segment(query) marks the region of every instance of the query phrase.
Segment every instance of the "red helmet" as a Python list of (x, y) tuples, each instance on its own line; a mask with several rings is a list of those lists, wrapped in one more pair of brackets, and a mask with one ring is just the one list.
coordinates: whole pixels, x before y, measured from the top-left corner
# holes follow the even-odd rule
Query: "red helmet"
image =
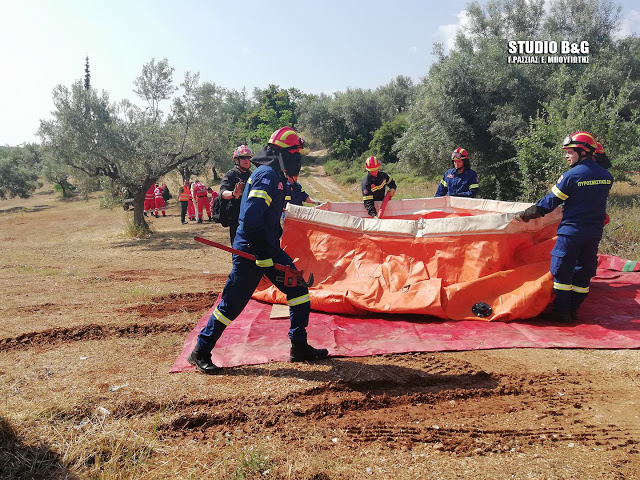
[(457, 147), (452, 154), (452, 160), (459, 159), (468, 159), (468, 155), (467, 151), (463, 148), (461, 147)]
[(306, 155), (307, 151), (304, 140), (292, 127), (282, 127), (273, 133), (267, 143), (287, 150), (291, 153), (295, 153), (299, 152)]
[(233, 153), (233, 158), (234, 160), (238, 158), (246, 157), (251, 158), (249, 157), (253, 157), (253, 153), (251, 149), (245, 145), (241, 145), (235, 149)]
[(369, 156), (365, 161), (365, 167), (367, 171), (373, 171), (378, 170), (381, 166), (381, 164), (378, 159), (374, 156)]
[(563, 141), (562, 148), (567, 149), (571, 148), (574, 149), (580, 149), (588, 153), (592, 153), (596, 151), (598, 143), (592, 134), (588, 132), (584, 131), (580, 131), (574, 133), (569, 136), (565, 137)]
[(603, 154), (604, 152), (604, 150), (603, 145), (598, 142), (596, 147), (595, 152), (597, 154)]

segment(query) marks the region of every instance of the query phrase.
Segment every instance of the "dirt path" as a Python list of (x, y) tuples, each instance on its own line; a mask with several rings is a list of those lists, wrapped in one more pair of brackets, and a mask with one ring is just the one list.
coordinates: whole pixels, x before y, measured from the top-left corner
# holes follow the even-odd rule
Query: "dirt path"
[[(311, 197), (317, 200), (324, 201), (344, 202), (347, 201), (357, 201), (361, 200), (361, 195), (358, 185), (341, 185), (334, 181), (325, 171), (322, 163), (317, 163), (304, 167), (299, 178), (299, 182)], [(311, 152), (309, 156), (321, 159), (325, 151)]]
[[(359, 358), (331, 358), (317, 364), (276, 363), (232, 369), (213, 377), (192, 373), (169, 375), (168, 370), (182, 348), (184, 338), (220, 293), (230, 267), (229, 255), (193, 242), (194, 234), (227, 243), (227, 230), (215, 224), (181, 225), (175, 202), (169, 205), (167, 218), (153, 219), (154, 236), (147, 240), (130, 240), (121, 234), (128, 215), (121, 210), (100, 210), (97, 200), (61, 202), (49, 191), (30, 199), (0, 202), (0, 290), (7, 292), (0, 307), (0, 394), (3, 399), (0, 426), (0, 478), (116, 478), (165, 479), (199, 478), (255, 478), (320, 480), (377, 478), (398, 480), (471, 478), (490, 479), (640, 478), (640, 350), (596, 351), (592, 350), (516, 349), (393, 355)], [(350, 198), (317, 167), (301, 180), (314, 197), (335, 202)]]

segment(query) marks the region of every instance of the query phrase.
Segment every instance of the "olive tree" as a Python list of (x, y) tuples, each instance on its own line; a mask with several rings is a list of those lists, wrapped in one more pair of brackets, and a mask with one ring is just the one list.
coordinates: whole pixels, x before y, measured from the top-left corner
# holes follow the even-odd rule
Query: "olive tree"
[[(198, 74), (186, 73), (177, 97), (172, 95), (177, 91), (173, 86), (173, 70), (166, 60), (157, 63), (153, 60), (144, 66), (142, 74), (135, 80), (135, 92), (148, 103), (144, 109), (127, 100), (112, 104), (106, 92), (99, 93), (93, 88), (86, 89), (81, 80), (69, 87), (58, 85), (53, 92), (54, 108), (52, 120), (41, 121), (39, 133), (44, 143), (60, 161), (92, 177), (107, 177), (119, 187), (127, 190), (134, 197), (134, 225), (148, 229), (143, 213), (144, 196), (149, 187), (161, 177), (185, 163), (209, 154), (220, 143), (225, 121), (221, 113), (222, 96), (208, 84), (200, 84)], [(160, 107), (170, 100), (169, 112), (164, 113)]]

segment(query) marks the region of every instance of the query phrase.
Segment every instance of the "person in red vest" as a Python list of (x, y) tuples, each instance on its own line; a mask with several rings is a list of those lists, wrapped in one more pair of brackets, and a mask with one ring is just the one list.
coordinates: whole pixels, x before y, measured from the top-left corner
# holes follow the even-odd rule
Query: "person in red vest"
[(163, 195), (163, 189), (156, 182), (154, 191), (155, 201), (155, 205), (154, 209), (155, 217), (158, 218), (158, 212), (161, 211), (163, 217), (166, 216), (165, 207), (165, 201)]
[(190, 189), (191, 185), (189, 181), (185, 180), (181, 191), (178, 198), (181, 204), (181, 220), (182, 224), (187, 224), (186, 217), (188, 215), (190, 220), (192, 220), (195, 213)]
[(211, 220), (209, 201), (207, 187), (198, 180), (196, 180), (195, 185), (193, 190), (194, 196), (197, 202), (197, 216), (198, 218), (197, 223), (203, 223), (203, 212), (205, 208)]
[(149, 188), (145, 194), (144, 209), (144, 216), (148, 216), (149, 211), (153, 216), (153, 212), (155, 208), (155, 189), (156, 185), (152, 184)]

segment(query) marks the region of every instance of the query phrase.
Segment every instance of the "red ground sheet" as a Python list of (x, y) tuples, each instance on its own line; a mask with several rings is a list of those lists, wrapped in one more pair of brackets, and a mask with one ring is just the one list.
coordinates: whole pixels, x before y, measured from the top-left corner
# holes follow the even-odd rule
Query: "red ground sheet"
[[(578, 322), (567, 325), (553, 324), (533, 319), (508, 322), (464, 321), (446, 321), (420, 316), (383, 314), (359, 317), (312, 312), (308, 328), (309, 344), (329, 349), (330, 356), (362, 356), (393, 353), (451, 351), (508, 348), (561, 348), (616, 349), (640, 348), (640, 264), (615, 257), (603, 255), (599, 257), (598, 274), (592, 281), (590, 293), (581, 310)], [(290, 345), (287, 335), (289, 319), (269, 319), (272, 305), (251, 300), (243, 312), (225, 331), (213, 352), (212, 359), (217, 366), (226, 367), (287, 361)], [(206, 323), (214, 306), (201, 319), (187, 337), (182, 351), (169, 372), (195, 370), (186, 360), (195, 343), (198, 334)]]

